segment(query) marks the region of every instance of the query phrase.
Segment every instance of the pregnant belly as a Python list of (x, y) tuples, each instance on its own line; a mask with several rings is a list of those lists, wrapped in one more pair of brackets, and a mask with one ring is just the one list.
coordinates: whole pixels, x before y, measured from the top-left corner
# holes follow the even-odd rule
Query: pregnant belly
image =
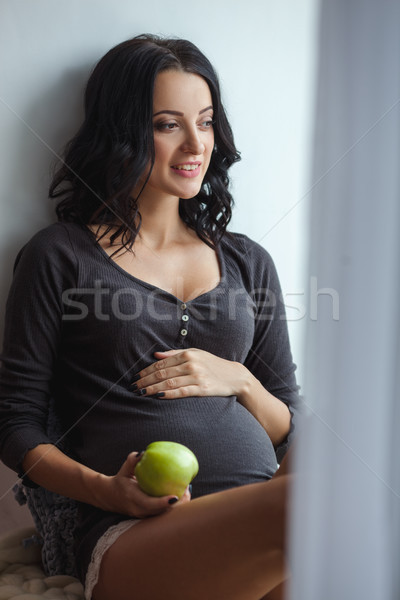
[(130, 451), (144, 450), (148, 444), (156, 440), (175, 441), (188, 446), (197, 456), (199, 463), (199, 472), (193, 482), (192, 498), (249, 483), (264, 481), (272, 476), (277, 466), (275, 452), (269, 437), (257, 420), (234, 398), (212, 397), (185, 398), (177, 400), (162, 400), (149, 397), (144, 399), (138, 399), (114, 421), (112, 428), (114, 435), (110, 436), (105, 424), (103, 430), (95, 429), (81, 431), (79, 437), (82, 443), (78, 453), (82, 462), (103, 473), (112, 474), (117, 472)]
[(263, 481), (270, 478), (277, 468), (275, 451), (268, 435), (256, 419), (240, 404), (232, 398), (195, 398), (191, 408), (192, 414), (197, 411), (197, 419), (191, 421), (189, 426), (181, 428), (179, 441), (191, 448), (198, 458), (200, 467), (199, 472), (193, 483), (193, 490), (192, 497), (198, 496), (250, 483)]

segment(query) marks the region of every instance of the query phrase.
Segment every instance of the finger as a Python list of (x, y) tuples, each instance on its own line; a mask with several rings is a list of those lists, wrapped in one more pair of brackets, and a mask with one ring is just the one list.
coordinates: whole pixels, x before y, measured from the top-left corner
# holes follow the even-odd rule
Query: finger
[(128, 478), (131, 482), (129, 489), (129, 495), (131, 498), (132, 507), (130, 513), (134, 516), (141, 518), (162, 513), (169, 509), (172, 505), (178, 502), (178, 497), (173, 495), (158, 497), (151, 496), (145, 493), (140, 487), (134, 474), (135, 467), (142, 458), (143, 452), (132, 452), (127, 457), (116, 477), (118, 479)]
[(192, 396), (204, 396), (211, 395), (211, 391), (204, 386), (200, 386), (192, 383), (192, 378), (180, 377), (182, 378), (175, 378), (172, 380), (168, 380), (162, 384), (153, 385), (143, 389), (143, 396), (146, 397), (156, 396), (163, 399), (174, 399)]
[(143, 457), (144, 451), (137, 452), (133, 452), (129, 454), (120, 472), (121, 476), (122, 475), (121, 471), (125, 470), (125, 473), (130, 473), (135, 482), (137, 488), (139, 499), (148, 509), (154, 510), (154, 514), (162, 510), (178, 501), (178, 497), (174, 495), (167, 495), (159, 497), (149, 495), (141, 489), (139, 484), (134, 474), (135, 469), (137, 465)]
[(172, 356), (176, 354), (179, 354), (183, 352), (183, 350), (168, 350), (164, 351), (158, 351), (154, 352), (154, 355), (165, 356)]
[(191, 499), (191, 485), (189, 485), (186, 489), (184, 493), (179, 502), (181, 503), (185, 503), (190, 501)]
[(144, 369), (135, 374), (134, 381), (135, 382), (142, 379), (147, 376), (159, 370), (165, 369), (168, 367), (175, 366), (181, 363), (187, 362), (188, 360), (187, 356), (185, 355), (185, 351), (178, 351), (172, 356), (167, 356), (163, 358), (156, 361)]
[(157, 385), (157, 390), (166, 389), (177, 387), (176, 383), (178, 379), (184, 376), (189, 376), (193, 370), (188, 362), (187, 363), (179, 364), (172, 367), (158, 369), (141, 378), (135, 382), (136, 386), (134, 389), (137, 390), (147, 389), (151, 386), (153, 386), (153, 391)]
[(181, 505), (182, 504), (186, 504), (184, 503), (190, 502), (191, 498), (191, 492), (190, 490), (191, 486), (188, 486), (185, 491), (183, 495), (181, 497), (177, 502), (173, 504), (171, 508), (174, 508)]
[(119, 475), (132, 478), (134, 476), (134, 472), (136, 465), (140, 460), (143, 454), (143, 450), (138, 452), (131, 452), (121, 467), (118, 473)]
[(156, 351), (152, 354), (159, 356), (160, 358), (165, 357), (169, 357), (176, 356), (181, 354), (185, 359), (185, 360), (189, 360), (189, 358), (192, 358), (194, 354), (196, 355), (205, 352), (196, 348), (191, 347), (182, 350), (180, 348), (179, 350), (175, 349), (163, 351)]
[(151, 496), (141, 489), (139, 483), (135, 477), (135, 485), (136, 491), (135, 498), (135, 502), (139, 508), (143, 509), (144, 514), (158, 514), (164, 511), (172, 506), (180, 500), (176, 495), (171, 494), (163, 496)]
[(166, 511), (179, 502), (179, 500), (177, 496), (172, 495), (157, 497), (150, 496), (141, 490), (139, 486), (135, 498), (135, 509), (138, 517), (142, 517), (159, 514)]
[(197, 382), (195, 380), (191, 375), (181, 375), (177, 376), (169, 377), (162, 382), (148, 385), (142, 387), (141, 393), (146, 396), (152, 396), (160, 393), (164, 393), (164, 397), (179, 397), (177, 396), (173, 396), (170, 394), (182, 388), (185, 388), (191, 385), (196, 385)]

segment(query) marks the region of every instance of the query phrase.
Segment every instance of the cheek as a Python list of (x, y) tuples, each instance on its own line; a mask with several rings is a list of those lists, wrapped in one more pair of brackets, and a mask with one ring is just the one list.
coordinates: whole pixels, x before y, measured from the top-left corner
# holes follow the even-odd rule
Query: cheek
[(211, 134), (207, 144), (207, 154), (208, 162), (210, 162), (211, 158), (214, 148), (214, 134)]
[(155, 165), (160, 165), (164, 163), (169, 160), (170, 155), (170, 151), (168, 143), (166, 143), (160, 140), (154, 140), (155, 158)]
[(215, 135), (213, 130), (210, 134), (210, 138), (209, 142), (210, 152), (212, 152), (214, 147), (215, 141)]

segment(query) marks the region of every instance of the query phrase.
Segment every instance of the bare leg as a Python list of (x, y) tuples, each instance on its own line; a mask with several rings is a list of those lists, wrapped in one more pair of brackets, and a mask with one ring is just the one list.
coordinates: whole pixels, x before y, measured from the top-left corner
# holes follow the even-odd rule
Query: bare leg
[(176, 507), (160, 516), (145, 519), (126, 532), (112, 545), (103, 558), (99, 580), (93, 595), (93, 600), (154, 600), (159, 597), (165, 600), (205, 600), (258, 600), (275, 588), (286, 578), (284, 551), (286, 514), (289, 488), (291, 477), (283, 475), (264, 483), (253, 484), (202, 497)]
[(282, 583), (276, 587), (267, 594), (260, 599), (261, 600), (285, 600), (285, 583)]
[[(288, 475), (293, 473), (294, 452), (295, 454), (293, 443), (291, 447), (285, 455), (273, 477), (275, 478)], [(287, 580), (281, 583), (267, 594), (259, 600), (285, 600), (286, 596), (286, 586)], [(287, 578), (289, 575), (287, 572)]]

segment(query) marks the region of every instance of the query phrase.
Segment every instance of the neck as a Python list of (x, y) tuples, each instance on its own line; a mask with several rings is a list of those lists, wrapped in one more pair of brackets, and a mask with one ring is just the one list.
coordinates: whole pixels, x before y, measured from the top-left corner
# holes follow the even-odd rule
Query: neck
[(179, 198), (167, 196), (162, 199), (159, 198), (155, 201), (148, 197), (144, 199), (140, 198), (139, 203), (139, 208), (142, 218), (142, 222), (138, 238), (148, 245), (155, 249), (159, 249), (167, 247), (188, 237), (189, 230), (179, 215)]

